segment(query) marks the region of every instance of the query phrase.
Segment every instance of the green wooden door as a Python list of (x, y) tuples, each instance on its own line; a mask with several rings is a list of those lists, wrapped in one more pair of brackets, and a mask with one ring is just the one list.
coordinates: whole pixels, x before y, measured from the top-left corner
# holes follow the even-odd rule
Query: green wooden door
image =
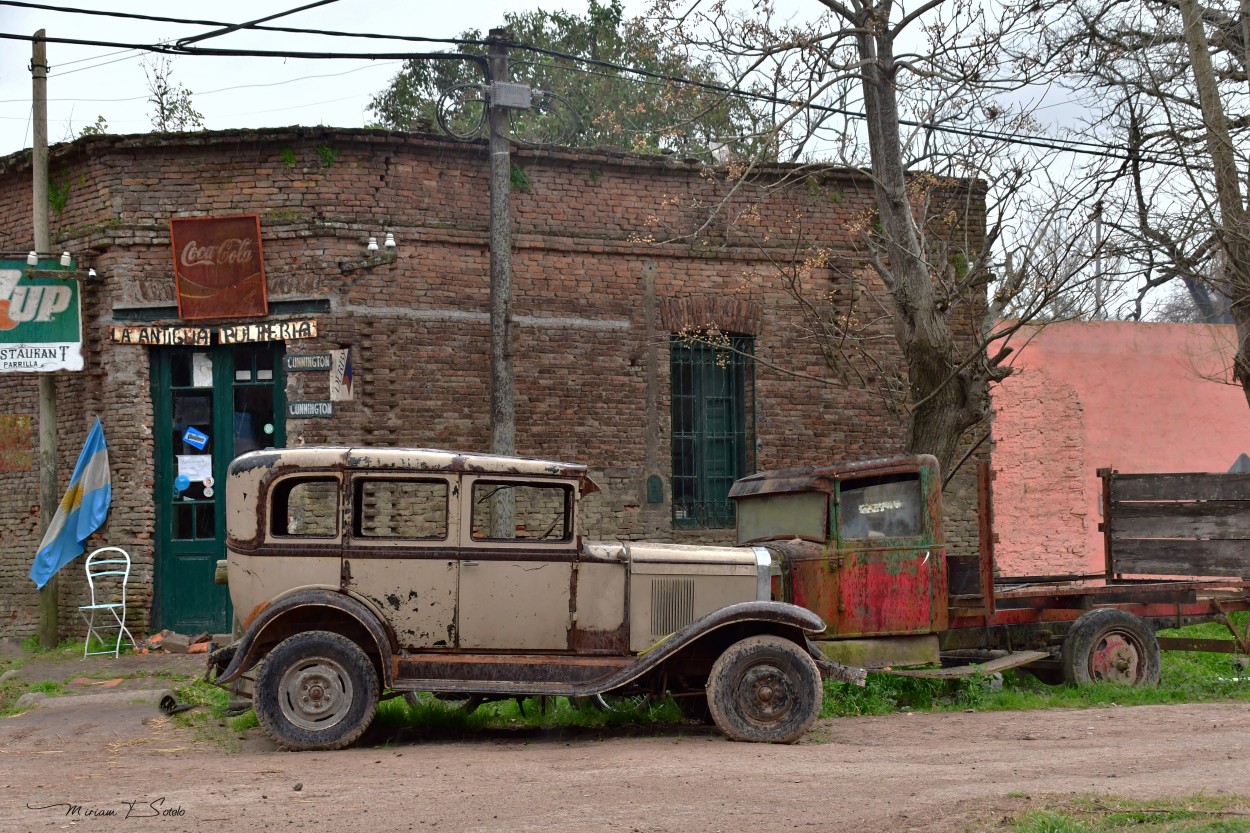
[(203, 632), (228, 633), (233, 623), (227, 587), (214, 582), (215, 565), (225, 554), (224, 484), (227, 465), (236, 456), (250, 450), (284, 445), (284, 388), (281, 369), (282, 345), (263, 345), (240, 347), (162, 348), (152, 350), (152, 397), (154, 402), (156, 541), (156, 595), (153, 616), (156, 626), (192, 635)]

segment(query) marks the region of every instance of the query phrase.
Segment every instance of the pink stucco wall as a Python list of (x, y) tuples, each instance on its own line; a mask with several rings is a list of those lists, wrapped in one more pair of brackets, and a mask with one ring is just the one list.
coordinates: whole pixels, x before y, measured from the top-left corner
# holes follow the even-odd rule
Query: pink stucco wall
[(1074, 322), (1049, 325), (1031, 333), (1015, 359), (1015, 373), (993, 392), (993, 453), (997, 563), (1003, 575), (1034, 575), (1101, 571), (1104, 565), (1098, 468), (1112, 467), (1122, 472), (1226, 471), (1242, 452), (1250, 453), (1250, 410), (1240, 388), (1214, 379), (1226, 379), (1236, 337), (1231, 326), (1113, 322)]

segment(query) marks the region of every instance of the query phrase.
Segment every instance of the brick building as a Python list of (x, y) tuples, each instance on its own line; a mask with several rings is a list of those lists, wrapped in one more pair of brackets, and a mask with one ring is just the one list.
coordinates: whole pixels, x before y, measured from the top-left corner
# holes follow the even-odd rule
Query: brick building
[[(207, 630), (228, 627), (224, 592), (212, 585), (212, 565), (221, 553), (221, 497), (197, 479), (210, 470), (218, 481), (230, 456), (255, 446), (307, 444), (404, 445), (485, 450), (489, 445), (487, 163), (483, 145), (384, 131), (294, 128), (280, 130), (88, 137), (52, 150), (53, 244), (87, 262), (100, 277), (82, 284), (85, 369), (57, 375), (62, 488), (93, 416), (103, 420), (111, 461), (114, 499), (108, 525), (87, 543), (125, 546), (135, 558), (132, 614), (144, 626)], [(769, 261), (795, 257), (793, 230), (801, 224), (804, 240), (854, 258), (850, 227), (871, 215), (867, 177), (840, 169), (753, 197), (736, 227), (704, 223), (718, 186), (696, 162), (600, 152), (522, 151), (514, 159), (514, 329), (518, 453), (588, 463), (603, 492), (586, 501), (587, 537), (731, 542), (733, 533), (722, 495), (731, 480), (751, 470), (895, 453), (902, 431), (875, 392), (822, 385), (775, 368), (822, 373), (819, 350), (795, 327), (801, 316)], [(258, 215), (269, 304), (263, 318), (205, 322), (180, 319), (174, 290), (171, 217)], [(29, 450), (37, 444), (37, 383), (33, 374), (2, 375), (7, 455), (0, 498), (0, 635), (29, 635), (37, 620), (37, 591), (26, 576), (39, 539), (38, 474)], [(25, 252), (31, 243), (29, 153), (0, 159), (0, 251)], [(331, 372), (285, 366), (284, 359), (346, 350), (352, 369), (351, 399), (331, 400)], [(948, 499), (948, 538), (956, 548), (976, 541), (973, 507), (959, 484)], [(72, 635), (82, 594), (81, 561), (62, 571), (62, 629)], [(712, 326), (733, 337), (734, 351), (694, 347), (675, 334)], [(181, 437), (190, 424), (213, 435), (200, 469)], [(813, 275), (818, 293), (837, 290), (837, 273), (820, 267)], [(897, 369), (900, 357), (883, 325), (881, 363)], [(398, 245), (371, 255), (365, 243), (390, 233)], [(222, 325), (287, 323), (285, 327), (222, 331)], [(193, 474), (190, 489), (171, 488), (178, 472)], [(199, 346), (158, 342), (205, 337)]]

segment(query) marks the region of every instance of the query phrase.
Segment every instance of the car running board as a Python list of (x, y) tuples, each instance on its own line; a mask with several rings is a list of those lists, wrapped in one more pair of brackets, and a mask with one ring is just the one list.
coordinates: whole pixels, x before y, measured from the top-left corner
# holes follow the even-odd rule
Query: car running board
[(881, 672), (901, 676), (936, 679), (952, 679), (983, 674), (989, 674), (1029, 664), (1036, 661), (1050, 658), (1051, 654), (1045, 651), (1018, 651), (985, 662), (951, 667), (912, 670), (908, 669), (881, 669)]

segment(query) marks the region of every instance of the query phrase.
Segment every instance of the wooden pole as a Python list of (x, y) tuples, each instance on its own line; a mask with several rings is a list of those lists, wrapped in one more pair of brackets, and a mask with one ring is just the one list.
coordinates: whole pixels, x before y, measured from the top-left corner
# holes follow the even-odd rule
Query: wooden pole
[[(34, 250), (45, 255), (51, 248), (48, 217), (47, 66), (45, 30), (41, 29), (35, 33), (31, 66), (33, 85), (33, 179), (32, 186)], [(60, 502), (57, 487), (57, 410), (55, 376), (51, 372), (39, 375), (40, 506), (42, 531), (46, 532)], [(54, 574), (40, 591), (38, 635), (40, 645), (45, 648), (56, 647), (59, 635), (59, 581)]]
[[(515, 382), (510, 345), (511, 335), (512, 288), (510, 183), (511, 177), (509, 118), (507, 110), (495, 103), (493, 93), (488, 100), (490, 172), (489, 179), (490, 203), (490, 396), (491, 453), (515, 454)], [(513, 490), (500, 490), (492, 500), (491, 537), (512, 538), (515, 534)], [(489, 80), (492, 84), (509, 80), (508, 51), (503, 41), (509, 36), (504, 29), (492, 29), (489, 34)]]

